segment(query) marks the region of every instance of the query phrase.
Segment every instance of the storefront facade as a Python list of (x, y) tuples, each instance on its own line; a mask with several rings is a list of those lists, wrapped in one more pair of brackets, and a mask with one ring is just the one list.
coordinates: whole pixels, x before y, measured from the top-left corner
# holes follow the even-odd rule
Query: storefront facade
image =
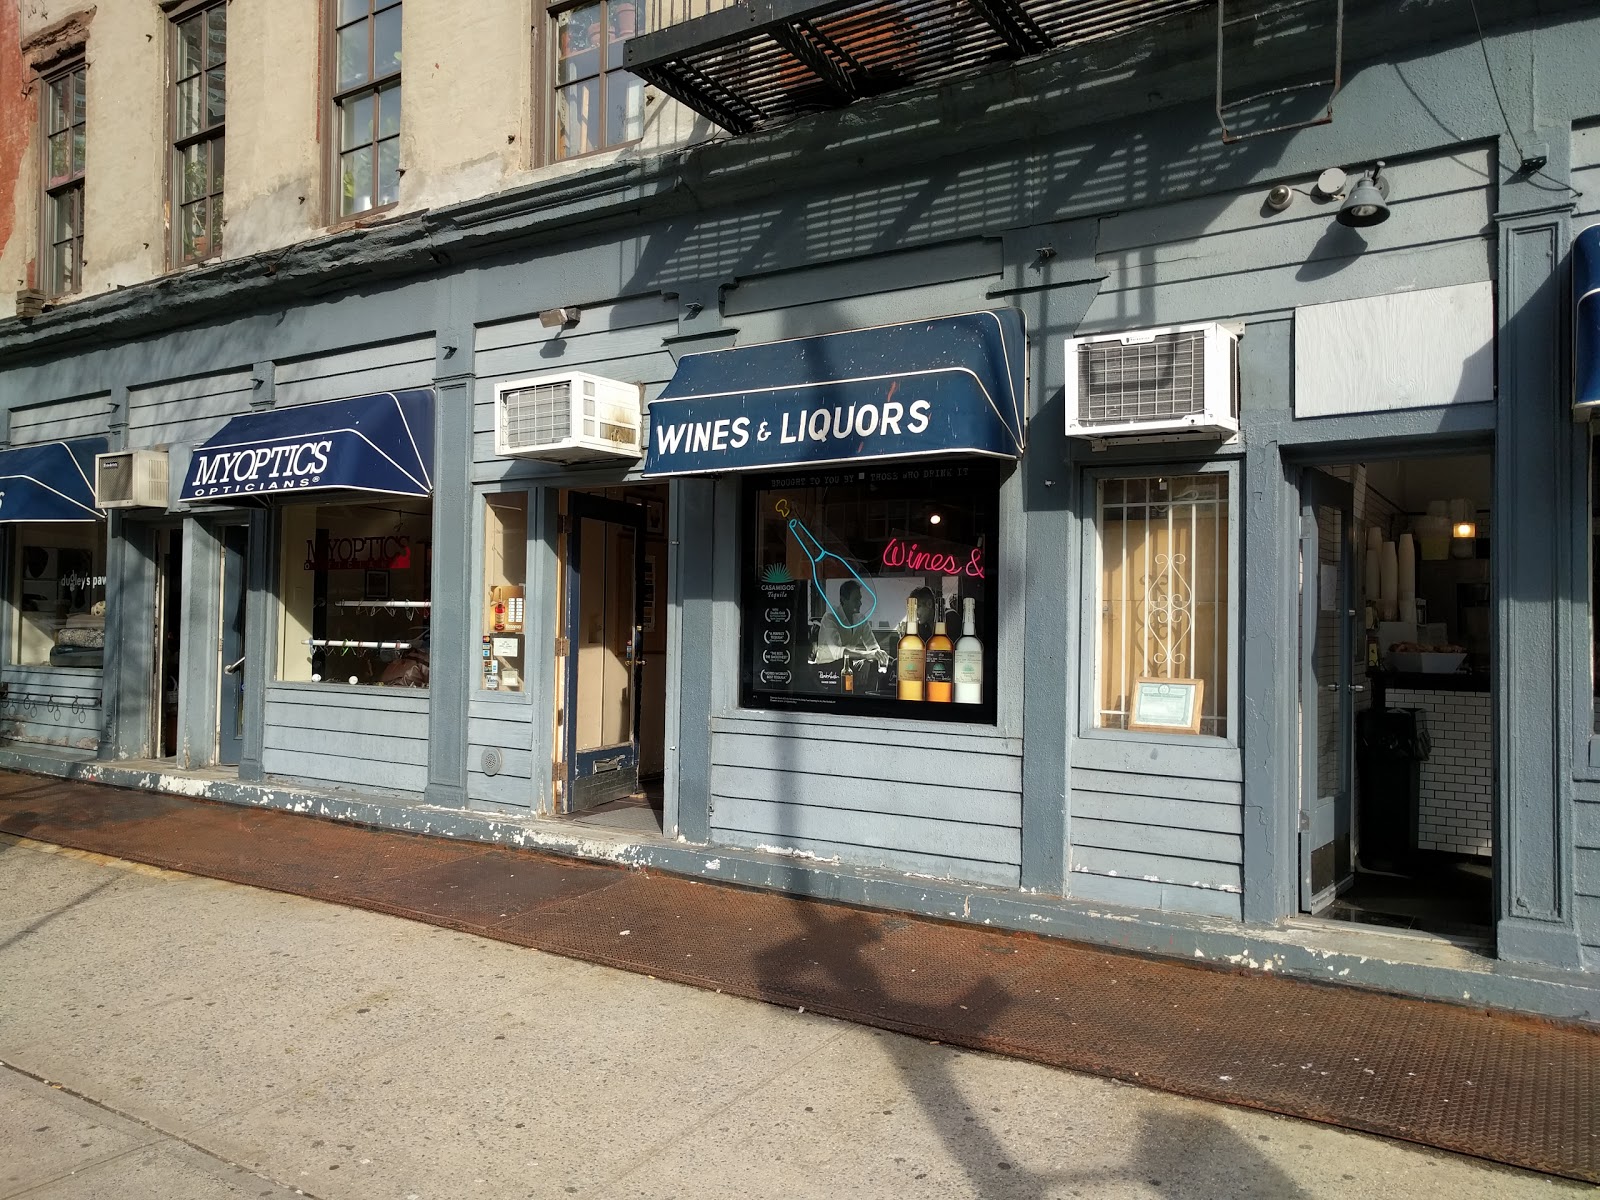
[[(312, 253), (201, 316), (223, 286), (195, 273), (193, 309), (152, 297), (86, 302), (0, 332), (8, 455), (87, 438), (162, 456), (167, 503), (107, 510), (73, 525), (6, 523), (5, 763), (605, 857), (761, 886), (1537, 1011), (1594, 1014), (1600, 947), (1600, 786), (1592, 693), (1589, 429), (1572, 418), (1570, 247), (1600, 216), (1600, 84), (1578, 73), (1514, 136), (1476, 92), (1446, 135), (1429, 106), (1480, 68), (1476, 41), (1417, 48), (1422, 93), (1386, 67), (1353, 68), (1334, 123), (1235, 148), (1218, 144), (1204, 106), (1099, 122), (1057, 111), (1019, 142), (981, 96), (925, 149), (873, 174), (811, 172), (780, 132), (632, 167), (627, 187), (598, 192), (582, 234), (571, 234), (557, 185), (430, 216), (433, 240), (462, 265), (397, 265), (392, 281), (307, 301), (297, 281), (330, 267)], [(1482, 696), (1459, 754), (1482, 777), (1487, 841), (1441, 800), (1438, 845), (1482, 864), (1484, 934), (1421, 953), (1338, 938), (1320, 922), (1383, 834), (1361, 826), (1356, 739), (1378, 697), (1466, 724), (1451, 699), (1367, 656), (1369, 616), (1395, 593), (1367, 583), (1368, 540), (1412, 547), (1412, 602), (1437, 587), (1447, 629), (1395, 640), (1466, 646)], [(1078, 406), (1095, 338), (1207, 328), (1233, 428), (1097, 432)], [(508, 442), (507, 411), (557, 385), (582, 398), (585, 377), (633, 390), (648, 412), (635, 454)], [(1312, 184), (1332, 164), (1361, 176), (1381, 154), (1390, 219), (1350, 228)], [(1600, 41), (1600, 20), (1582, 14), (1505, 33), (1551, 64)], [(1411, 519), (1455, 498), (1470, 502), (1459, 568), (1422, 546)], [(639, 794), (638, 825), (574, 821)], [(813, 135), (844, 144), (853, 135), (824, 114)], [(1280, 182), (1297, 189), (1286, 210), (1263, 203)], [(1203, 94), (1198, 67), (1172, 86)], [(236, 763), (237, 781), (196, 782)]]

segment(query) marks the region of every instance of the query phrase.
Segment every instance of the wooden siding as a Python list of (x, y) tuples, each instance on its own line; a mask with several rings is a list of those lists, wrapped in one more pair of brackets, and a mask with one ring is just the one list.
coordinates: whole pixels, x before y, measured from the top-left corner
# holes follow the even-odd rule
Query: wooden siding
[(1238, 749), (1217, 745), (1146, 744), (1135, 738), (1079, 738), (1074, 744), (1070, 799), (1071, 893), (1077, 898), (1239, 919), (1242, 911), (1242, 794)]
[[(545, 764), (542, 774), (534, 770), (532, 749), (533, 735), (531, 724), (533, 714), (530, 705), (512, 700), (492, 700), (476, 695), (469, 703), (468, 742), (468, 798), (476, 804), (525, 811), (535, 810), (551, 770)], [(492, 776), (483, 772), (483, 755), (489, 749), (499, 750), (502, 762), (499, 772)]]
[(1579, 798), (1573, 807), (1574, 883), (1578, 937), (1583, 944), (1600, 949), (1600, 790), (1591, 783), (1579, 785)]
[(66, 399), (14, 409), (11, 416), (10, 443), (12, 447), (106, 434), (111, 413), (110, 394), (101, 393), (89, 396)]
[(230, 417), (249, 411), (249, 402), (254, 393), (251, 370), (244, 370), (176, 381), (129, 390), (129, 445), (136, 447), (147, 447), (173, 443), (198, 445), (217, 432)]
[(281, 407), (368, 395), (374, 393), (432, 386), (434, 371), (434, 340), (432, 335), (337, 353), (278, 362), (275, 374), (275, 404)]
[[(475, 343), (474, 480), (483, 483), (515, 473), (554, 473), (568, 469), (558, 465), (501, 457), (495, 455), (495, 385), (512, 380), (579, 370), (644, 386), (646, 399), (660, 391), (673, 373), (673, 362), (662, 341), (678, 333), (669, 303), (653, 297), (585, 308), (579, 326), (566, 330), (544, 328), (534, 316), (481, 327)], [(632, 467), (633, 461), (618, 458), (615, 465)]]
[(101, 670), (86, 668), (37, 668), (9, 665), (0, 670), (4, 692), (0, 699), (0, 743), (29, 743), (88, 750), (98, 748), (103, 723)]
[(711, 841), (737, 846), (791, 852), (850, 864), (1000, 886), (1018, 886), (1020, 876), (1021, 746), (1015, 739), (914, 726), (879, 729), (876, 723), (848, 726), (720, 717), (712, 722)]
[(324, 786), (344, 786), (421, 793), (427, 782), (429, 715), (427, 694), (410, 690), (324, 686), (296, 687), (268, 686), (266, 696), (263, 768), (268, 774)]

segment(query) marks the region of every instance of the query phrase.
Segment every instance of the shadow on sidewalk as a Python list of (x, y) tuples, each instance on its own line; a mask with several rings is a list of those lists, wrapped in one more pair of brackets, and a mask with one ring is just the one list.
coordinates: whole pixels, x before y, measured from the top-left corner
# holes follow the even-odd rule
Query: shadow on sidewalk
[[(1184, 1113), (1162, 1113), (1153, 1102), (1139, 1117), (1140, 1127), (1122, 1168), (1076, 1169), (1070, 1166), (1041, 1170), (1018, 1165), (1001, 1132), (986, 1120), (979, 1106), (963, 1099), (952, 1048), (891, 1032), (879, 1042), (905, 1093), (918, 1107), (924, 1121), (966, 1177), (974, 1194), (1011, 1200), (1041, 1200), (1070, 1193), (1092, 1195), (1110, 1184), (1135, 1182), (1156, 1188), (1170, 1183), (1174, 1164), (1189, 1175), (1195, 1164), (1217, 1164), (1216, 1197), (1288, 1200), (1309, 1195), (1290, 1177), (1220, 1119), (1199, 1111)], [(939, 996), (939, 982), (929, 977), (927, 1001), (908, 1003), (901, 988), (887, 984), (869, 959), (884, 948), (885, 923), (852, 913), (841, 920), (828, 918), (829, 908), (800, 900), (792, 905), (802, 931), (765, 949), (753, 962), (761, 993), (773, 998), (792, 990), (798, 963), (824, 975), (827, 984), (868, 1011), (876, 1010), (891, 1024), (934, 1032), (956, 1029), (975, 1034), (987, 1033), (998, 1016), (1028, 1001), (1012, 994), (1001, 978), (985, 973), (961, 992)]]

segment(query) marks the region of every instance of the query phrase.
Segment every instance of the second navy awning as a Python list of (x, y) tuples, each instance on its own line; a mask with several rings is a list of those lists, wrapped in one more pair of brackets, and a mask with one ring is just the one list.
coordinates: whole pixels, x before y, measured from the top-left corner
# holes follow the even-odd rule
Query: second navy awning
[(683, 356), (669, 385), (650, 407), (650, 434), (644, 476), (702, 474), (918, 457), (965, 455), (1017, 458), (1024, 448), (1024, 324), (1019, 311), (1003, 309)]
[(186, 501), (244, 497), (279, 498), (314, 490), (337, 490), (423, 497), (431, 495), (431, 464), (433, 453), (433, 392), (428, 389), (414, 389), (250, 413), (233, 418), (219, 432), (193, 452), (180, 497)]
[(103, 519), (104, 514), (95, 506), (93, 479), (96, 455), (108, 451), (107, 438), (93, 437), (18, 448), (0, 452), (0, 523), (33, 522), (82, 522)]
[(1583, 408), (1600, 407), (1600, 224), (1583, 230), (1576, 239), (1573, 246), (1574, 332), (1573, 358), (1574, 376), (1574, 405)]

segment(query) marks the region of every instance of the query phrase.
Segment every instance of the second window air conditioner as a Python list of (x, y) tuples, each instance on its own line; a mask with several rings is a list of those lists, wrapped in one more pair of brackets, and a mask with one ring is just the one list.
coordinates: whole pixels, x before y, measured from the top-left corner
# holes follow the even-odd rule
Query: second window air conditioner
[(1238, 434), (1237, 332), (1218, 324), (1206, 323), (1067, 339), (1065, 400), (1068, 436), (1096, 439), (1135, 436), (1181, 436), (1225, 438)]
[(618, 458), (638, 458), (642, 454), (641, 431), (642, 393), (640, 386), (578, 372), (572, 372), (504, 382), (496, 386), (495, 421), (496, 453), (503, 456), (526, 457), (568, 463)]

